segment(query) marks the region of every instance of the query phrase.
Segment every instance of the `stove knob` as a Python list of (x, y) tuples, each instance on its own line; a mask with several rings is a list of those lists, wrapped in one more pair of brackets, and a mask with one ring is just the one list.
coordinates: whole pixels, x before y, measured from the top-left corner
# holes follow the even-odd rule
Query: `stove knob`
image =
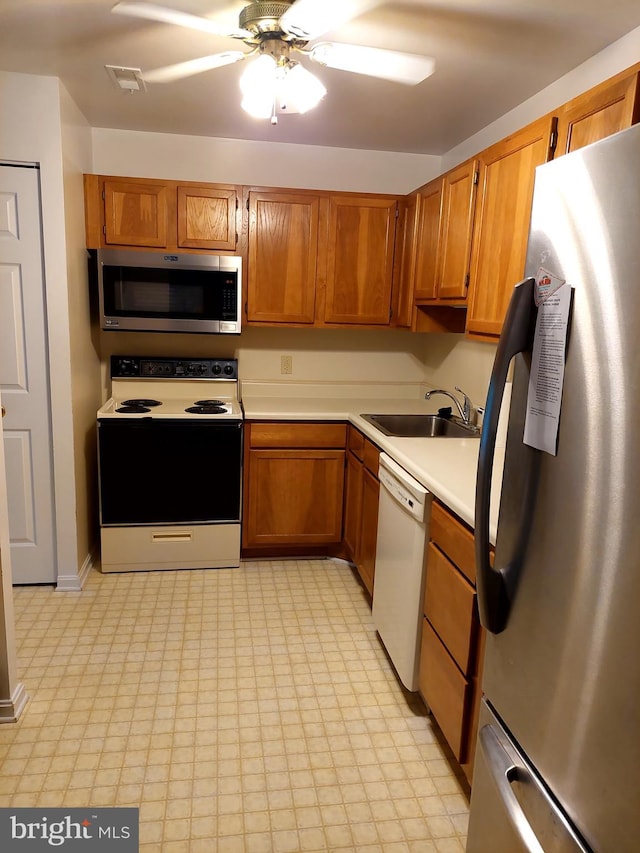
[(216, 362), (213, 366), (212, 370), (213, 374), (217, 376), (221, 374), (222, 370), (221, 365), (217, 363)]
[(232, 365), (231, 364), (227, 364), (224, 368), (224, 373), (227, 375), (233, 375), (234, 370)]

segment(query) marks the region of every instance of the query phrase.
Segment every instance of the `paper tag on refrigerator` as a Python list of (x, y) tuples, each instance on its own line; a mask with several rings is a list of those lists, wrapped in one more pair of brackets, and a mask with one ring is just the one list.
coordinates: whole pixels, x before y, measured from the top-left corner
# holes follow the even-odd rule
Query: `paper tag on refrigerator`
[(538, 307), (529, 383), (523, 443), (555, 456), (557, 451), (557, 443), (564, 375), (567, 339), (573, 290), (570, 286), (561, 284), (554, 292), (547, 295)]
[(548, 299), (565, 284), (565, 280), (558, 277), (543, 267), (539, 267), (535, 278), (534, 301), (537, 307)]

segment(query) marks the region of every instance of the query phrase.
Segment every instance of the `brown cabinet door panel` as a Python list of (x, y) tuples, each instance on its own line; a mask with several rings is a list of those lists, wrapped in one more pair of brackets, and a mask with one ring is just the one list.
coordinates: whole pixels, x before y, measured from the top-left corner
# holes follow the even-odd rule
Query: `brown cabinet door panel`
[(379, 495), (380, 486), (378, 481), (367, 469), (363, 467), (362, 494), (362, 523), (360, 541), (360, 558), (357, 564), (358, 570), (362, 580), (370, 595), (373, 595), (377, 538)]
[(249, 478), (243, 542), (245, 547), (280, 545), (317, 545), (340, 542), (342, 538), (342, 515), (345, 457), (345, 450), (250, 450), (249, 455)]
[(315, 316), (316, 284), (316, 270), (318, 243), (319, 200), (317, 196), (287, 193), (251, 192), (249, 196), (249, 249), (247, 319), (251, 322), (292, 323), (313, 323)]
[(522, 278), (525, 264), (535, 171), (536, 167), (549, 160), (551, 135), (556, 123), (553, 117), (545, 117), (492, 147), (479, 156), (480, 169), (479, 188), (475, 214), (472, 256), (470, 306), (467, 319), (467, 331), (478, 335), (499, 336), (513, 288)]
[(458, 761), (462, 763), (466, 758), (468, 736), (467, 721), (470, 693), (470, 686), (425, 618), (423, 622), (419, 676), (419, 690), (431, 711)]
[(418, 221), (415, 269), (415, 282), (414, 299), (417, 302), (436, 299), (437, 295), (438, 250), (439, 246), (442, 211), (443, 185), (443, 178), (432, 182), (420, 191), (420, 203)]
[(121, 181), (105, 180), (104, 185), (105, 227), (105, 243), (109, 245), (124, 245), (161, 248), (167, 247), (168, 233), (169, 187), (154, 181)]
[(362, 495), (363, 467), (362, 463), (353, 453), (348, 452), (346, 462), (345, 485), (344, 523), (344, 542), (351, 560), (357, 564), (360, 557), (360, 540), (362, 521)]
[(390, 320), (394, 252), (396, 199), (330, 196), (328, 204), (328, 233), (326, 249), (326, 287), (324, 319), (326, 323), (388, 325)]
[(430, 526), (430, 537), (449, 558), (462, 572), (472, 584), (475, 584), (476, 577), (475, 568), (475, 545), (473, 532), (465, 526), (446, 509), (434, 500), (432, 507)]
[(639, 73), (604, 83), (567, 103), (559, 114), (558, 125), (558, 142), (555, 157), (571, 152), (627, 128), (640, 119)]
[(477, 161), (473, 160), (463, 164), (446, 175), (444, 181), (443, 210), (438, 262), (438, 287), (437, 294), (440, 300), (465, 300), (467, 295), (476, 189)]
[(290, 449), (299, 448), (311, 448), (315, 449), (330, 448), (345, 448), (347, 431), (345, 423), (281, 422), (258, 422), (249, 424), (250, 447), (278, 447)]
[(425, 614), (435, 630), (463, 673), (468, 676), (472, 666), (475, 649), (475, 590), (455, 567), (431, 542), (428, 547), (428, 556), (425, 591)]
[(235, 189), (228, 190), (195, 185), (180, 185), (177, 189), (178, 247), (218, 250), (234, 250), (236, 246), (236, 219), (237, 193)]

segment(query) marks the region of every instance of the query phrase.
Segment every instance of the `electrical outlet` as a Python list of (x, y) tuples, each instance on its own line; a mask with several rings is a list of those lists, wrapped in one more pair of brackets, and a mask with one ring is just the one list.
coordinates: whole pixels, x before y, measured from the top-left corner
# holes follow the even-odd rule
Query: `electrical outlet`
[(292, 374), (292, 355), (281, 355), (281, 375), (288, 375)]

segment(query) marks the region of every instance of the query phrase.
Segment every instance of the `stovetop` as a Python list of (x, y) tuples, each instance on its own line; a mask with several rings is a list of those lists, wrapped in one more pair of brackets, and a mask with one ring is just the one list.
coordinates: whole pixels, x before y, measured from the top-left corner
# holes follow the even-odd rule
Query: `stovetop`
[(188, 359), (112, 356), (111, 363), (111, 398), (98, 410), (98, 420), (113, 418), (217, 419), (242, 420), (243, 413), (238, 391), (237, 359)]

